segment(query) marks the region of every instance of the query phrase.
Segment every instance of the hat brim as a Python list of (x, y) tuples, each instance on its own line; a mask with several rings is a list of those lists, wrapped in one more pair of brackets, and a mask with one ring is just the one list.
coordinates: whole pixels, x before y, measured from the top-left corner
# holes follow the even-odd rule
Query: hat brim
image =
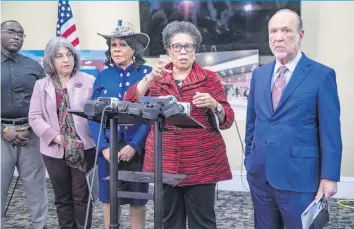
[(108, 40), (112, 39), (113, 38), (129, 38), (129, 37), (133, 38), (138, 42), (144, 47), (144, 51), (148, 46), (150, 41), (150, 37), (145, 33), (136, 33), (128, 35), (106, 35), (98, 33), (98, 35), (99, 35)]

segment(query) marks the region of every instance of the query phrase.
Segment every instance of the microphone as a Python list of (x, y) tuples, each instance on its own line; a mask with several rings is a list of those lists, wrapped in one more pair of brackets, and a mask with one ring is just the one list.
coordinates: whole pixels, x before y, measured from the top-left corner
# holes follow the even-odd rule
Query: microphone
[(151, 120), (155, 119), (160, 115), (166, 117), (166, 118), (174, 115), (183, 113), (190, 115), (191, 107), (190, 103), (178, 102), (174, 96), (163, 96), (161, 97), (142, 97), (139, 102), (135, 102), (121, 101), (117, 98), (111, 97), (99, 97), (98, 99), (89, 101), (84, 105), (84, 114), (90, 117), (102, 116), (103, 111), (107, 111), (110, 113), (127, 113), (131, 115), (140, 116), (145, 119)]
[(98, 115), (102, 114), (103, 111), (106, 106), (107, 108), (108, 104), (106, 102), (97, 100), (90, 100), (92, 101), (88, 101), (84, 106), (84, 114), (90, 117), (94, 117)]
[(98, 99), (89, 101), (84, 105), (84, 114), (88, 116), (93, 117), (99, 115), (101, 115), (104, 109), (114, 111), (112, 110), (116, 110), (119, 108), (125, 107), (127, 107), (123, 105), (126, 103), (125, 101), (124, 104), (120, 104), (122, 105), (118, 104), (121, 103), (119, 99), (118, 98), (110, 97), (99, 97)]
[(162, 112), (161, 112), (163, 116), (167, 118), (168, 117), (178, 114), (182, 113), (190, 115), (191, 111), (191, 107), (190, 103), (184, 102), (178, 102), (176, 98), (172, 95), (167, 95), (169, 96), (165, 96), (151, 97), (147, 96), (141, 97), (140, 102), (147, 104), (161, 107)]

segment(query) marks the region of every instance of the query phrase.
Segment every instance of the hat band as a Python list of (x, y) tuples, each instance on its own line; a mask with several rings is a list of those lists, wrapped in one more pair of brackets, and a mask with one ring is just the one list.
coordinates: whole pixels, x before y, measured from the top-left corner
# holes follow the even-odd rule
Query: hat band
[(118, 27), (120, 28), (116, 28), (112, 33), (112, 35), (120, 36), (131, 35), (135, 33), (135, 32), (132, 28), (126, 27)]

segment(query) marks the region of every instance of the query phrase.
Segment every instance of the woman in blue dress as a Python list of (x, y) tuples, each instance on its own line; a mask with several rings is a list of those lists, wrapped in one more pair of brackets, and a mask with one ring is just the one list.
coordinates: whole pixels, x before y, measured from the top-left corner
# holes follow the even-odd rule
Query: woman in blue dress
[[(125, 21), (119, 20), (118, 25), (111, 35), (100, 35), (105, 38), (108, 46), (106, 53), (107, 59), (105, 63), (108, 67), (99, 73), (94, 84), (92, 100), (97, 99), (99, 97), (115, 97), (122, 100), (126, 91), (131, 86), (142, 79), (147, 74), (151, 72), (151, 67), (144, 65), (145, 61), (143, 57), (143, 52), (148, 45), (150, 40), (147, 34), (141, 33), (135, 33), (132, 24)], [(143, 165), (145, 141), (150, 129), (149, 125), (144, 124), (140, 125), (119, 126), (118, 133), (118, 146), (119, 170), (141, 171)], [(98, 123), (90, 122), (90, 129), (98, 148), (99, 199), (103, 204), (105, 229), (109, 228), (110, 217), (109, 188), (109, 181), (102, 179), (109, 176), (109, 159), (110, 155), (109, 144), (109, 129), (103, 129), (98, 145), (97, 143), (100, 125)], [(120, 205), (130, 204), (131, 226), (132, 229), (143, 229), (145, 224), (147, 200), (135, 199), (127, 199), (121, 198), (119, 201)], [(121, 182), (120, 187), (120, 191), (148, 192), (148, 183), (126, 182)]]

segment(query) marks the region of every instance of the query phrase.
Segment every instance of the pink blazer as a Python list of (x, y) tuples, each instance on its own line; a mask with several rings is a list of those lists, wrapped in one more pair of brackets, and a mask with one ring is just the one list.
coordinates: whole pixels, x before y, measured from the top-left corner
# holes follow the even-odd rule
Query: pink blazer
[[(48, 76), (40, 80), (36, 81), (31, 99), (29, 113), (29, 123), (36, 135), (40, 136), (40, 149), (41, 153), (47, 156), (57, 158), (63, 158), (64, 154), (64, 148), (53, 142), (54, 138), (61, 133), (60, 132), (57, 110), (55, 88), (49, 76)], [(67, 84), (67, 88), (71, 109), (76, 110), (83, 110), (85, 103), (92, 98), (91, 97), (95, 78), (91, 75), (82, 72), (78, 72), (70, 78)], [(95, 147), (95, 144), (90, 134), (87, 120), (76, 115), (73, 115), (74, 122), (77, 133), (84, 144), (85, 149), (89, 149)]]

